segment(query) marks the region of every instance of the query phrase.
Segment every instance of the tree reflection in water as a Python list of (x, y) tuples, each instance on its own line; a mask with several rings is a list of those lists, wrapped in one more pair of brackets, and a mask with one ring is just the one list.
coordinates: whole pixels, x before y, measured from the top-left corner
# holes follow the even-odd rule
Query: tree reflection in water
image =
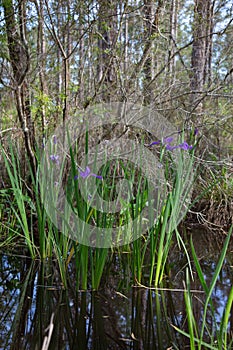
[[(120, 290), (116, 289), (120, 282), (115, 275), (107, 281), (114, 280), (114, 284), (104, 284), (98, 292), (90, 291), (77, 291), (74, 281), (75, 272), (71, 272), (67, 290), (64, 290), (61, 284), (57, 267), (52, 260), (48, 260), (44, 263), (32, 262), (26, 258), (1, 256), (1, 267), (0, 271), (2, 296), (0, 305), (1, 317), (0, 327), (1, 339), (0, 348), (14, 350), (30, 349), (41, 350), (45, 338), (48, 334), (51, 316), (54, 315), (53, 321), (54, 325), (49, 350), (66, 349), (92, 349), (96, 350), (113, 349), (132, 349), (136, 350), (155, 349), (164, 350), (173, 346), (181, 350), (188, 344), (187, 340), (174, 330), (173, 325), (187, 331), (186, 315), (183, 292), (130, 287)], [(232, 274), (227, 263), (213, 296), (217, 318), (221, 318), (232, 282)], [(195, 319), (201, 320), (202, 310), (203, 294), (193, 295)], [(204, 261), (203, 268), (206, 272), (207, 283), (214, 272), (215, 262)], [(182, 273), (174, 279), (172, 287), (177, 289), (182, 287)], [(191, 288), (197, 290), (201, 288), (195, 280)], [(207, 321), (211, 324), (212, 320), (210, 316)], [(231, 330), (233, 322), (231, 318), (230, 322)]]

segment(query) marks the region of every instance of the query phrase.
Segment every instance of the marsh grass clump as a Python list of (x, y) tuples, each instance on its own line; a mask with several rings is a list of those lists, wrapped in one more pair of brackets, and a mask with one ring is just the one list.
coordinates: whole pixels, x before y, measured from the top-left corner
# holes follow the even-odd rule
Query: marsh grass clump
[[(50, 205), (54, 205), (52, 198), (56, 198), (57, 188), (62, 185), (65, 190), (65, 196), (73, 211), (86, 223), (104, 228), (117, 228), (126, 225), (131, 221), (140, 218), (144, 207), (148, 205), (149, 193), (148, 182), (140, 167), (126, 160), (119, 158), (106, 161), (97, 174), (88, 163), (83, 169), (78, 162), (80, 151), (78, 143), (70, 144), (69, 154), (63, 160), (58, 150), (61, 140), (54, 134), (48, 148), (38, 149), (37, 159), (38, 163), (38, 172), (41, 166), (41, 157), (46, 155), (50, 171), (57, 175), (51, 178), (52, 195)], [(42, 259), (55, 255), (59, 262), (60, 270), (64, 280), (67, 267), (73, 255), (77, 264), (77, 268), (82, 287), (87, 286), (87, 272), (92, 265), (94, 274), (91, 278), (97, 288), (101, 279), (95, 277), (98, 270), (96, 266), (103, 272), (106, 259), (108, 255), (108, 250), (100, 248), (97, 250), (83, 246), (78, 242), (73, 242), (68, 231), (68, 227), (63, 227), (64, 232), (60, 232), (48, 216), (41, 197), (41, 192), (38, 174), (34, 175), (28, 162), (28, 167), (31, 177), (30, 186), (22, 179), (20, 163), (12, 143), (9, 143), (9, 158), (2, 146), (1, 150), (10, 181), (12, 194), (14, 198), (12, 209), (21, 231), (19, 235), (23, 236), (32, 258), (40, 257)], [(176, 228), (176, 223), (183, 205), (186, 201), (188, 206), (188, 194), (190, 182), (190, 174), (192, 170), (193, 157), (186, 157), (184, 152), (193, 152), (193, 148), (181, 136), (179, 144), (171, 146), (174, 138), (168, 137), (161, 141), (152, 142), (148, 148), (157, 147), (156, 151), (160, 156), (160, 163), (164, 168), (165, 177), (168, 185), (166, 197), (160, 215), (149, 231), (140, 233), (141, 237), (128, 245), (127, 249), (131, 257), (132, 275), (133, 279), (141, 283), (143, 276), (143, 266), (149, 263), (151, 267), (149, 283), (156, 285), (162, 281), (170, 244), (175, 231), (176, 237), (182, 243), (181, 238)], [(109, 207), (110, 211), (103, 211), (93, 206), (91, 193), (85, 200), (80, 192), (79, 181), (87, 182), (89, 178), (93, 178), (98, 194), (105, 202), (114, 203), (114, 209)], [(88, 155), (90, 135), (84, 132), (85, 140), (83, 154)], [(119, 183), (124, 180), (123, 193), (119, 196)], [(179, 157), (178, 167), (173, 160), (173, 152), (178, 152), (174, 157)], [(188, 173), (183, 176), (184, 161)], [(102, 259), (100, 266), (97, 262), (97, 257)], [(116, 126), (118, 133), (123, 131)], [(95, 242), (96, 237), (89, 237)], [(121, 255), (121, 248), (117, 250)]]
[[(189, 339), (191, 348), (206, 346), (206, 334), (216, 332), (218, 345), (227, 348), (229, 343), (227, 326), (233, 298), (231, 289), (224, 316), (219, 327), (212, 329), (207, 324), (207, 313), (211, 312), (213, 317), (215, 312), (211, 294), (221, 271), (231, 235), (230, 230), (225, 243), (211, 285), (206, 285), (203, 272), (191, 241), (191, 256), (188, 252), (187, 245), (178, 229), (178, 225), (192, 204), (190, 195), (195, 177), (194, 168), (196, 168), (194, 152), (196, 147), (195, 138), (185, 141), (183, 133), (176, 142), (170, 136), (162, 140), (156, 140), (144, 146), (159, 156), (159, 166), (163, 168), (165, 180), (163, 193), (156, 192), (158, 197), (165, 194), (159, 214), (149, 229), (140, 233), (140, 237), (121, 246), (108, 248), (104, 247), (87, 246), (72, 238), (69, 232), (69, 226), (65, 225), (59, 230), (49, 216), (42, 200), (38, 173), (35, 176), (28, 163), (28, 168), (30, 175), (30, 183), (23, 179), (19, 158), (13, 144), (9, 142), (8, 152), (1, 145), (1, 152), (10, 183), (9, 187), (1, 189), (0, 217), (1, 247), (8, 247), (14, 242), (17, 246), (19, 239), (23, 243), (32, 259), (39, 259), (44, 262), (51, 258), (55, 261), (60, 273), (62, 288), (68, 288), (71, 265), (75, 267), (76, 288), (84, 290), (101, 288), (103, 282), (107, 284), (108, 272), (112, 264), (116, 264), (120, 272), (129, 283), (150, 288), (161, 288), (167, 283), (172, 267), (169, 260), (170, 251), (175, 241), (184, 256), (187, 267), (184, 296), (188, 325), (188, 333), (174, 325), (176, 330)], [(63, 160), (57, 150), (60, 141), (54, 136), (47, 156), (50, 172), (56, 171), (56, 176), (50, 179), (55, 201), (57, 190), (62, 183), (67, 201), (74, 212), (83, 222), (103, 228), (120, 228), (139, 218), (149, 202), (149, 183), (139, 166), (120, 158), (106, 161), (96, 172), (94, 163), (88, 165), (88, 134), (85, 140), (86, 167), (80, 166), (77, 144), (70, 145), (69, 152)], [(203, 322), (200, 330), (196, 323), (193, 312), (192, 298), (189, 286), (193, 277), (193, 262), (206, 296), (203, 312)], [(101, 210), (93, 205), (93, 193), (84, 197), (78, 182), (83, 185), (91, 179), (95, 185), (95, 190), (102, 199), (115, 205), (112, 211)], [(40, 148), (37, 155), (39, 173), (41, 165), (41, 156), (45, 150)], [(98, 237), (93, 235), (89, 237), (94, 243), (98, 241)], [(119, 189), (123, 189), (123, 196), (119, 196)], [(213, 341), (208, 348), (215, 349)], [(159, 311), (159, 300), (156, 305)], [(50, 205), (55, 205), (51, 200)]]

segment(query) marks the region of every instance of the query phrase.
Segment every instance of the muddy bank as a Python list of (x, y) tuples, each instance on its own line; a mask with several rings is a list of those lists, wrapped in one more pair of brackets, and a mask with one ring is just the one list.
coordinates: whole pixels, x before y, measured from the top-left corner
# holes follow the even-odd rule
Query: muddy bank
[(233, 224), (233, 198), (227, 200), (215, 201), (202, 199), (196, 203), (192, 209), (188, 213), (182, 225), (184, 227), (191, 229), (194, 227), (202, 227), (209, 231), (214, 232), (223, 233), (225, 237), (225, 235)]

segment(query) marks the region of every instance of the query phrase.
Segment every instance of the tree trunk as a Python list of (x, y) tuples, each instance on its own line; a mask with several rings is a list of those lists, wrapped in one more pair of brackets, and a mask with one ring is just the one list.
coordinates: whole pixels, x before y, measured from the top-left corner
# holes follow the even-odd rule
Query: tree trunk
[(68, 118), (70, 106), (69, 105), (69, 101), (70, 95), (69, 91), (70, 79), (70, 65), (71, 45), (71, 32), (70, 28), (71, 24), (70, 22), (71, 17), (70, 0), (66, 0), (64, 8), (66, 14), (67, 12), (67, 19), (64, 27), (65, 31), (63, 35), (64, 37), (64, 42), (63, 47), (64, 45), (65, 56), (63, 57), (64, 63), (63, 68), (64, 66), (64, 95), (63, 114), (63, 121), (64, 125), (65, 123)]
[(209, 0), (207, 6), (207, 17), (206, 36), (206, 52), (205, 54), (206, 58), (204, 76), (204, 82), (208, 84), (209, 87), (211, 85), (212, 77), (212, 72), (211, 67), (212, 63), (213, 43), (212, 37), (213, 33), (213, 25), (214, 27), (213, 20), (214, 10), (215, 0), (213, 0), (213, 2)]
[(177, 24), (178, 4), (178, 0), (173, 0), (171, 1), (170, 10), (170, 37), (168, 62), (169, 62), (168, 67), (168, 69), (172, 79), (174, 79), (175, 69), (175, 58), (174, 54), (176, 49), (177, 29)]
[(114, 88), (116, 84), (116, 69), (114, 59), (114, 51), (117, 38), (117, 2), (114, 0), (108, 1), (104, 0), (99, 2), (99, 37), (98, 41), (99, 55), (99, 62), (97, 72), (99, 85), (100, 83), (103, 88), (102, 91), (102, 100), (106, 102), (110, 101), (114, 95)]
[[(149, 104), (153, 99), (153, 91), (152, 91), (150, 82), (152, 81), (154, 74), (154, 66), (155, 64), (153, 48), (154, 48), (154, 41), (152, 37), (152, 33), (153, 33), (155, 28), (153, 28), (154, 23), (154, 16), (155, 12), (154, 5), (154, 1), (152, 0), (145, 0), (144, 3), (144, 31), (145, 41), (146, 45), (151, 45), (150, 54), (149, 54), (147, 59), (146, 60), (143, 68), (144, 78), (144, 98), (145, 104)], [(151, 40), (151, 44), (150, 43)]]
[(14, 89), (16, 101), (17, 112), (18, 116), (24, 136), (25, 147), (28, 155), (33, 172), (36, 173), (36, 162), (34, 154), (35, 148), (35, 138), (34, 127), (31, 116), (31, 107), (29, 86), (27, 80), (27, 75), (30, 65), (30, 58), (26, 41), (25, 26), (26, 20), (25, 11), (25, 1), (20, 1), (18, 4), (18, 10), (19, 26), (16, 21), (14, 8), (12, 0), (3, 0), (2, 4), (4, 9), (4, 13), (7, 37), (10, 61), (13, 72)]
[(46, 45), (44, 33), (44, 9), (43, 0), (34, 0), (33, 2), (35, 5), (38, 17), (38, 21), (37, 42), (37, 59), (38, 61), (39, 75), (40, 91), (41, 97), (37, 114), (37, 118), (40, 119), (41, 123), (41, 129), (42, 133), (41, 138), (45, 137), (45, 133), (47, 126), (46, 117), (46, 113), (44, 101), (45, 94), (46, 96), (48, 92), (47, 90), (47, 86), (45, 76), (45, 49)]
[(153, 88), (151, 84), (154, 77), (155, 65), (154, 48), (155, 38), (155, 34), (158, 33), (159, 17), (160, 16), (163, 3), (163, 0), (159, 0), (156, 10), (155, 8), (153, 0), (145, 0), (144, 5), (145, 25), (144, 30), (145, 44), (144, 51), (142, 57), (137, 66), (135, 71), (138, 72), (143, 68), (144, 78), (144, 103), (147, 104), (151, 103), (153, 100)]
[[(84, 101), (85, 86), (84, 75), (85, 55), (85, 50), (84, 31), (85, 15), (84, 10), (84, 6), (82, 1), (79, 1), (79, 45), (78, 49), (79, 61), (78, 80), (79, 84), (78, 97), (78, 106), (80, 106), (81, 107)], [(90, 76), (88, 80), (89, 82), (91, 79), (91, 73)], [(88, 92), (89, 94), (90, 92), (90, 88)]]
[(204, 85), (206, 78), (207, 57), (207, 53), (210, 53), (210, 39), (211, 41), (210, 32), (211, 28), (210, 23), (210, 18), (209, 13), (211, 4), (211, 0), (195, 0), (194, 14), (193, 35), (193, 41), (191, 61), (192, 74), (191, 75), (191, 107), (193, 111), (196, 107), (198, 112), (202, 112), (202, 100), (203, 98), (202, 93)]

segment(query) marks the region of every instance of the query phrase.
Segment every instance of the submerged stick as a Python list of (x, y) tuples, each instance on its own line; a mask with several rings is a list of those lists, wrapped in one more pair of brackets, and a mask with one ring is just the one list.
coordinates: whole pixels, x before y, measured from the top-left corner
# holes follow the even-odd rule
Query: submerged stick
[(52, 313), (49, 326), (45, 329), (45, 332), (49, 331), (48, 332), (48, 336), (45, 336), (43, 343), (42, 348), (41, 350), (48, 350), (52, 335), (54, 327), (53, 318), (54, 320), (54, 313)]

